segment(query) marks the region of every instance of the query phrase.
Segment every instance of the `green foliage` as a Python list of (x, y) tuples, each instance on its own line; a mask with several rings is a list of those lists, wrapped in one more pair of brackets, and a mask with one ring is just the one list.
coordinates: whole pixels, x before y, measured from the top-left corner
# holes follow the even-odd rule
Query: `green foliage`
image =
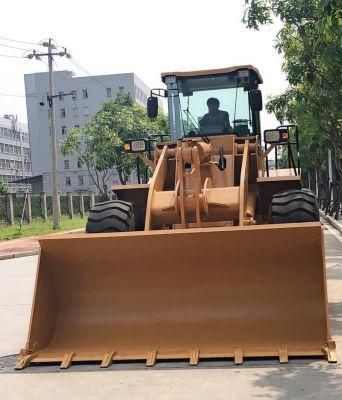
[(276, 38), (276, 48), (284, 57), (283, 69), (286, 74), (289, 84), (289, 88), (285, 93), (270, 100), (267, 106), (267, 110), (274, 113), (281, 122), (296, 123), (300, 126), (303, 161), (304, 169), (316, 168), (327, 160), (327, 148), (331, 148), (334, 154), (336, 171), (342, 178), (342, 120), (341, 115), (342, 93), (341, 89), (342, 85), (341, 61), (342, 51), (342, 15), (341, 2), (336, 0), (254, 0), (248, 2), (244, 17), (244, 21), (247, 27), (257, 29), (261, 26), (271, 22), (274, 17), (280, 19), (283, 25)]
[[(20, 238), (25, 237), (36, 236), (56, 232), (52, 226), (52, 220), (44, 221), (40, 219), (33, 219), (32, 223), (28, 223), (24, 222), (20, 231), (18, 225), (1, 226), (0, 231), (0, 240), (8, 240)], [(76, 216), (72, 219), (66, 216), (62, 216), (61, 221), (61, 225), (60, 230), (70, 230), (80, 228), (84, 228), (86, 224), (87, 218), (81, 218), (78, 216)]]
[(3, 195), (7, 193), (7, 188), (2, 179), (0, 177), (0, 195)]
[(143, 138), (153, 134), (167, 133), (167, 118), (161, 113), (155, 121), (150, 121), (147, 116), (146, 109), (138, 104), (134, 103), (129, 93), (119, 93), (114, 101), (104, 103), (98, 113), (89, 119), (86, 125), (83, 129), (72, 129), (61, 145), (61, 150), (63, 155), (77, 155), (81, 165), (85, 165), (102, 198), (108, 198), (108, 185), (110, 183), (110, 176), (113, 169), (117, 171), (121, 184), (125, 184), (135, 166), (135, 156), (128, 154), (124, 152), (124, 143), (126, 139)]

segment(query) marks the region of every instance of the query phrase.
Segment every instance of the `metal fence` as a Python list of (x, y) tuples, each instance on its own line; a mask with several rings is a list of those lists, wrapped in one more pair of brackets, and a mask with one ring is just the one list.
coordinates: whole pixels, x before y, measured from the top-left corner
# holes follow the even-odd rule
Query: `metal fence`
[[(11, 193), (12, 194), (0, 195), (0, 225), (12, 224), (15, 222), (19, 222), (24, 210), (25, 219), (29, 222), (33, 219), (49, 217), (52, 216), (52, 197), (42, 193), (38, 195)], [(81, 215), (83, 210), (87, 213), (93, 204), (99, 201), (99, 198), (91, 192), (84, 193), (70, 193), (66, 195), (60, 195), (61, 216), (68, 216), (71, 218), (75, 215)], [(25, 201), (25, 196), (28, 196), (26, 202)]]

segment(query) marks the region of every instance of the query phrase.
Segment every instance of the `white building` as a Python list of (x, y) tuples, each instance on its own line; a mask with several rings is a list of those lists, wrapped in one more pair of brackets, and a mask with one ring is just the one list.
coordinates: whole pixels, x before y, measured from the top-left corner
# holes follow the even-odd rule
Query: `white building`
[[(77, 77), (70, 71), (59, 71), (54, 73), (54, 91), (61, 96), (55, 99), (57, 141), (60, 142), (69, 130), (75, 127), (83, 127), (89, 117), (95, 114), (100, 108), (103, 102), (114, 99), (118, 92), (129, 92), (136, 102), (145, 106), (150, 92), (149, 87), (133, 73), (118, 74), (95, 76)], [(33, 176), (42, 175), (43, 191), (51, 194), (51, 152), (50, 111), (47, 103), (48, 85), (48, 73), (25, 74), (25, 91), (26, 89), (28, 124), (30, 133)], [(76, 191), (97, 191), (85, 167), (79, 165), (77, 157), (64, 157), (58, 151), (58, 188), (61, 193)], [(119, 179), (114, 173), (110, 183), (119, 185)], [(62, 96), (72, 92), (77, 96), (74, 101), (71, 96)]]
[(0, 178), (7, 184), (12, 181), (25, 179), (32, 176), (31, 167), (30, 142), (27, 125), (22, 123), (19, 123), (16, 116), (12, 115), (5, 115), (4, 117), (0, 117)]

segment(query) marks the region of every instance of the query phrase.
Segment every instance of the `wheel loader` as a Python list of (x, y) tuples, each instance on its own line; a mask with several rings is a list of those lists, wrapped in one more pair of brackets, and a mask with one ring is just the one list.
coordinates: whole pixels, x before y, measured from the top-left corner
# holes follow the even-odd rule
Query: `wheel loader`
[[(197, 365), (202, 359), (232, 359), (238, 365), (247, 357), (275, 357), (285, 364), (290, 357), (309, 356), (325, 357), (329, 362), (336, 362), (335, 344), (330, 333), (328, 311), (323, 235), (314, 194), (301, 186), (298, 131), (297, 126), (289, 125), (261, 132), (260, 117), (262, 98), (259, 86), (263, 82), (259, 72), (254, 66), (244, 65), (213, 70), (163, 73), (162, 78), (166, 88), (153, 90), (146, 107), (150, 119), (158, 115), (158, 96), (166, 97), (168, 104), (169, 128), (168, 141), (149, 137), (125, 142), (125, 151), (143, 159), (153, 174), (147, 183), (112, 187), (116, 199), (97, 204), (91, 209), (85, 233), (51, 235), (40, 238), (40, 252), (27, 345), (20, 353), (16, 368), (21, 369), (33, 363), (60, 363), (60, 368), (67, 368), (74, 362), (98, 362), (102, 368), (118, 361), (142, 360), (150, 367), (160, 360), (187, 359), (190, 365)], [(152, 143), (153, 154), (147, 155)]]

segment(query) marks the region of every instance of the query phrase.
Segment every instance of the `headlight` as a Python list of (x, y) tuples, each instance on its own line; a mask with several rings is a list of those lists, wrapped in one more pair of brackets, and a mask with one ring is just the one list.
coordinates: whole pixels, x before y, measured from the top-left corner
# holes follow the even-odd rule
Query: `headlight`
[(143, 139), (140, 139), (136, 140), (130, 140), (125, 142), (124, 146), (125, 152), (136, 153), (142, 153), (147, 151), (146, 141)]
[(266, 130), (264, 132), (264, 141), (271, 144), (278, 143), (283, 143), (288, 141), (289, 139), (289, 133), (287, 129), (281, 128), (280, 129)]
[(266, 139), (264, 139), (266, 143), (275, 143), (280, 142), (281, 136), (279, 131), (277, 130), (267, 130), (269, 131), (265, 131), (264, 138)]

